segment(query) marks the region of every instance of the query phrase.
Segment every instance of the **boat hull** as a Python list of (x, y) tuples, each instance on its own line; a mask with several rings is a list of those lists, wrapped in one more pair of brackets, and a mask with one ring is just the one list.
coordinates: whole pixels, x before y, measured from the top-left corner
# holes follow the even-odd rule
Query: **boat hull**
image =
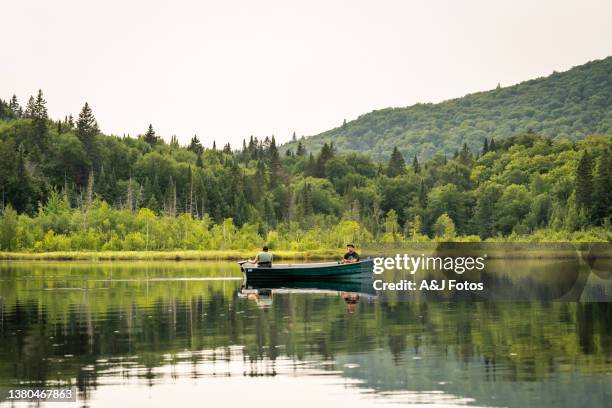
[(240, 266), (247, 281), (254, 281), (270, 280), (289, 281), (328, 280), (351, 280), (360, 279), (365, 276), (370, 276), (372, 271), (373, 263), (370, 259), (359, 262), (346, 264), (336, 263), (305, 264), (275, 265), (271, 267), (258, 267), (254, 265), (244, 264)]

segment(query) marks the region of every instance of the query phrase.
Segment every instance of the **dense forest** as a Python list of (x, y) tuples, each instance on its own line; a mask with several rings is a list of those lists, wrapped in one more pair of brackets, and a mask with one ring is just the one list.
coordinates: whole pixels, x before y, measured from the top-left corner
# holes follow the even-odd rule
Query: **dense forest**
[(187, 146), (181, 146), (174, 136), (168, 143), (158, 136), (151, 125), (138, 138), (101, 135), (92, 108), (86, 103), (77, 118), (49, 119), (43, 94), (41, 90), (22, 107), (15, 97), (0, 103), (0, 185), (1, 193), (0, 248), (6, 250), (143, 250), (251, 248), (266, 242), (276, 249), (306, 250), (329, 247), (338, 248), (349, 239), (358, 243), (439, 240), (511, 239), (609, 241), (612, 236), (610, 221), (612, 202), (612, 141), (610, 136), (591, 136), (582, 141), (558, 140), (527, 131), (502, 140), (483, 137), (477, 150), (465, 144), (451, 155), (437, 154), (427, 161), (407, 160), (396, 147), (383, 163), (374, 161), (366, 155), (339, 151), (334, 144), (324, 144), (319, 151), (309, 151), (299, 142), (297, 150), (280, 151), (274, 138), (244, 140), (240, 150), (228, 146), (206, 149), (195, 135)]
[[(464, 97), (435, 104), (418, 104), (404, 108), (391, 108), (374, 111), (326, 132), (300, 140), (309, 151), (317, 151), (326, 143), (333, 143), (342, 152), (366, 152), (375, 160), (382, 161), (387, 159), (395, 145), (406, 158), (416, 156), (422, 160), (431, 158), (438, 153), (451, 155), (465, 143), (473, 152), (481, 148), (484, 138), (493, 138), (497, 141), (523, 132), (532, 131), (556, 140), (579, 140), (590, 134), (612, 134), (612, 56), (576, 67), (568, 71), (506, 87), (499, 86), (494, 90), (472, 94)], [(295, 151), (297, 144), (296, 140), (286, 145)]]

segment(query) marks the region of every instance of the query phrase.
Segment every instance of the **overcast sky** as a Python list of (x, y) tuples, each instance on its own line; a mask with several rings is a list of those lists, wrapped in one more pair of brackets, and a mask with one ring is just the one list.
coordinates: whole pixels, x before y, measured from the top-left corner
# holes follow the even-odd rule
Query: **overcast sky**
[(277, 1), (258, 0), (230, 1), (39, 1), (2, 2), (2, 45), (0, 49), (0, 97), (7, 99), (15, 92), (22, 104), (41, 87), (46, 94), (50, 116), (56, 119), (78, 111), (88, 100), (104, 133), (137, 135), (144, 132), (149, 123), (168, 140), (175, 133), (184, 144), (196, 133), (208, 145), (230, 142), (236, 148), (249, 136), (275, 135), (279, 141), (287, 141), (294, 130), (299, 135), (311, 135), (337, 126), (373, 109), (440, 101), (473, 92), (508, 85), (612, 55), (612, 1), (532, 1), (429, 1), (335, 1), (331, 0)]

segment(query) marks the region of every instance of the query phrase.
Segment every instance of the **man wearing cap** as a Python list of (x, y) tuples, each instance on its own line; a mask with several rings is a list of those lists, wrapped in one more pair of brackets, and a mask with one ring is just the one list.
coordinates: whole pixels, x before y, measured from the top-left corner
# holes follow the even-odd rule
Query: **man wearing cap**
[(343, 258), (342, 263), (354, 263), (359, 261), (359, 256), (356, 251), (355, 253), (354, 246), (352, 243), (348, 243), (346, 247), (347, 247), (347, 251), (344, 255)]

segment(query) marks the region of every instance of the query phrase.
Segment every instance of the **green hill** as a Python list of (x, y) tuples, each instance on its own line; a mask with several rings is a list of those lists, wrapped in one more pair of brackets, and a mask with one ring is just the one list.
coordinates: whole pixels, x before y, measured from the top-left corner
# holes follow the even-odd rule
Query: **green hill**
[[(475, 152), (481, 148), (485, 138), (499, 140), (528, 130), (557, 139), (579, 140), (590, 134), (599, 133), (612, 133), (612, 56), (601, 60), (593, 61), (561, 73), (556, 72), (547, 77), (530, 80), (516, 85), (468, 95), (436, 104), (417, 104), (409, 107), (375, 110), (339, 127), (301, 140), (308, 152), (318, 152), (324, 143), (331, 142), (341, 151), (357, 151), (368, 152), (375, 160), (387, 160), (395, 145), (408, 158), (416, 154), (421, 158), (429, 158), (438, 152), (453, 153), (465, 143)], [(297, 142), (290, 142), (284, 146), (295, 150)]]

